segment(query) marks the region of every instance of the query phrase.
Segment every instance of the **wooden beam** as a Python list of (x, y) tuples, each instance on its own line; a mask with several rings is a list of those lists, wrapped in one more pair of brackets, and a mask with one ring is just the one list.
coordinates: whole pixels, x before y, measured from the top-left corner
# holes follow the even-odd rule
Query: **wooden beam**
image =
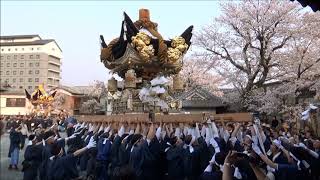
[[(209, 118), (217, 122), (224, 121), (231, 122), (248, 122), (252, 121), (252, 115), (249, 113), (227, 113), (225, 114), (174, 114), (164, 115), (160, 114), (156, 114), (154, 122), (175, 123), (193, 123), (200, 122), (198, 123), (204, 122)], [(109, 115), (84, 115), (76, 116), (77, 120), (80, 122), (150, 122), (148, 113), (143, 113), (145, 114), (140, 113), (142, 114), (131, 114)]]

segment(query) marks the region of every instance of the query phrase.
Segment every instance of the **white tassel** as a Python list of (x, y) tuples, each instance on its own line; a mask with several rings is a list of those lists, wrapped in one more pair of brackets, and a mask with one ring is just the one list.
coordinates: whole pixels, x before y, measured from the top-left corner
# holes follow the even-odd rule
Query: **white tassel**
[(242, 176), (240, 172), (238, 167), (236, 167), (234, 173), (234, 177), (236, 177), (238, 179), (242, 179)]

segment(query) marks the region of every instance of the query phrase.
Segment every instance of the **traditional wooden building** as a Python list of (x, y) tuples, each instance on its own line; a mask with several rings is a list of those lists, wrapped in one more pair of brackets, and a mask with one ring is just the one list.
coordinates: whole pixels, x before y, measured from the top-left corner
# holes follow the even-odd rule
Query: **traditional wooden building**
[(181, 112), (184, 113), (188, 113), (192, 114), (199, 113), (212, 113), (217, 114), (226, 112), (227, 106), (223, 101), (222, 98), (219, 97), (213, 94), (207, 90), (203, 88), (199, 87), (195, 87), (191, 89), (176, 95), (176, 99), (180, 100), (181, 104)]

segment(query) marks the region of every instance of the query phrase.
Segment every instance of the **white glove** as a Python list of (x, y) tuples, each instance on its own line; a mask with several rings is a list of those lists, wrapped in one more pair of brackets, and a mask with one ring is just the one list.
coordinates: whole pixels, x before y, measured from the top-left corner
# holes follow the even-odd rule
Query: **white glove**
[(281, 145), (281, 141), (280, 141), (276, 139), (274, 141), (273, 139), (273, 144), (279, 148), (281, 149), (285, 148)]
[(210, 143), (214, 148), (219, 147), (219, 146), (215, 139), (213, 138), (211, 138), (210, 141)]
[(92, 132), (94, 129), (94, 127), (90, 122), (89, 126), (89, 130), (87, 131)]
[(86, 147), (88, 149), (93, 148), (91, 147), (96, 147), (96, 141), (95, 141), (93, 136), (92, 136), (89, 141), (89, 142)]
[(252, 148), (256, 154), (261, 155), (262, 153), (260, 149), (256, 144), (252, 144)]
[(85, 122), (83, 122), (80, 127), (80, 128), (84, 128), (85, 126)]
[(101, 132), (103, 129), (104, 131), (104, 129), (103, 125), (100, 125), (100, 127), (98, 131), (99, 132)]
[(122, 136), (123, 135), (125, 130), (123, 124), (118, 132), (118, 134), (121, 138)]
[(300, 147), (305, 148), (303, 149), (308, 149), (305, 144), (304, 144), (300, 142), (298, 145)]
[(80, 124), (78, 122), (75, 126), (74, 124), (74, 129), (77, 130), (80, 126)]
[(195, 132), (194, 136), (197, 138), (201, 137), (199, 127), (197, 122), (196, 125)]
[(180, 137), (181, 133), (180, 128), (178, 126), (175, 130), (175, 134), (174, 134), (176, 137)]
[(235, 137), (231, 137), (230, 140), (233, 146), (234, 146), (237, 140), (237, 138)]
[(164, 139), (166, 135), (166, 131), (162, 131), (161, 134), (162, 139)]
[(215, 123), (213, 121), (211, 124), (212, 128), (211, 126), (212, 136), (215, 137), (219, 137), (219, 132), (217, 127)]
[(111, 125), (107, 126), (109, 127), (104, 128), (104, 133), (111, 131), (110, 130)]
[(155, 134), (158, 140), (160, 140), (161, 136), (161, 127), (158, 127)]
[(220, 152), (220, 148), (218, 144), (214, 138), (211, 138), (209, 142), (210, 142), (210, 144), (214, 147), (215, 151), (215, 153), (216, 153)]
[(129, 132), (129, 136), (130, 135), (134, 134), (134, 130), (132, 128)]

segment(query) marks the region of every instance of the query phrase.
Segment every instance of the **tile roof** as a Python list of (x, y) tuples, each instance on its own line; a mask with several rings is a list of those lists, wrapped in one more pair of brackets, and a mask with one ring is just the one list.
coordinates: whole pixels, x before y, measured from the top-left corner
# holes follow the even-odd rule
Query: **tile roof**
[[(199, 87), (195, 87), (191, 89), (180, 94), (176, 96), (177, 99), (182, 100), (182, 107), (185, 108), (204, 108), (223, 107), (227, 105), (225, 104), (224, 104), (222, 99), (220, 97), (216, 96), (210, 92), (203, 88)], [(205, 99), (201, 100), (197, 100), (191, 99), (192, 100), (186, 99), (189, 97), (194, 94), (197, 94), (203, 97)]]
[(22, 39), (29, 38), (39, 37), (41, 39), (39, 35), (35, 34), (36, 35), (14, 35), (4, 36), (0, 36), (0, 39), (20, 39), (18, 38)]
[(38, 40), (23, 42), (1, 42), (0, 45), (3, 46), (16, 46), (31, 45), (43, 45), (56, 41), (53, 39), (47, 39), (45, 40)]

